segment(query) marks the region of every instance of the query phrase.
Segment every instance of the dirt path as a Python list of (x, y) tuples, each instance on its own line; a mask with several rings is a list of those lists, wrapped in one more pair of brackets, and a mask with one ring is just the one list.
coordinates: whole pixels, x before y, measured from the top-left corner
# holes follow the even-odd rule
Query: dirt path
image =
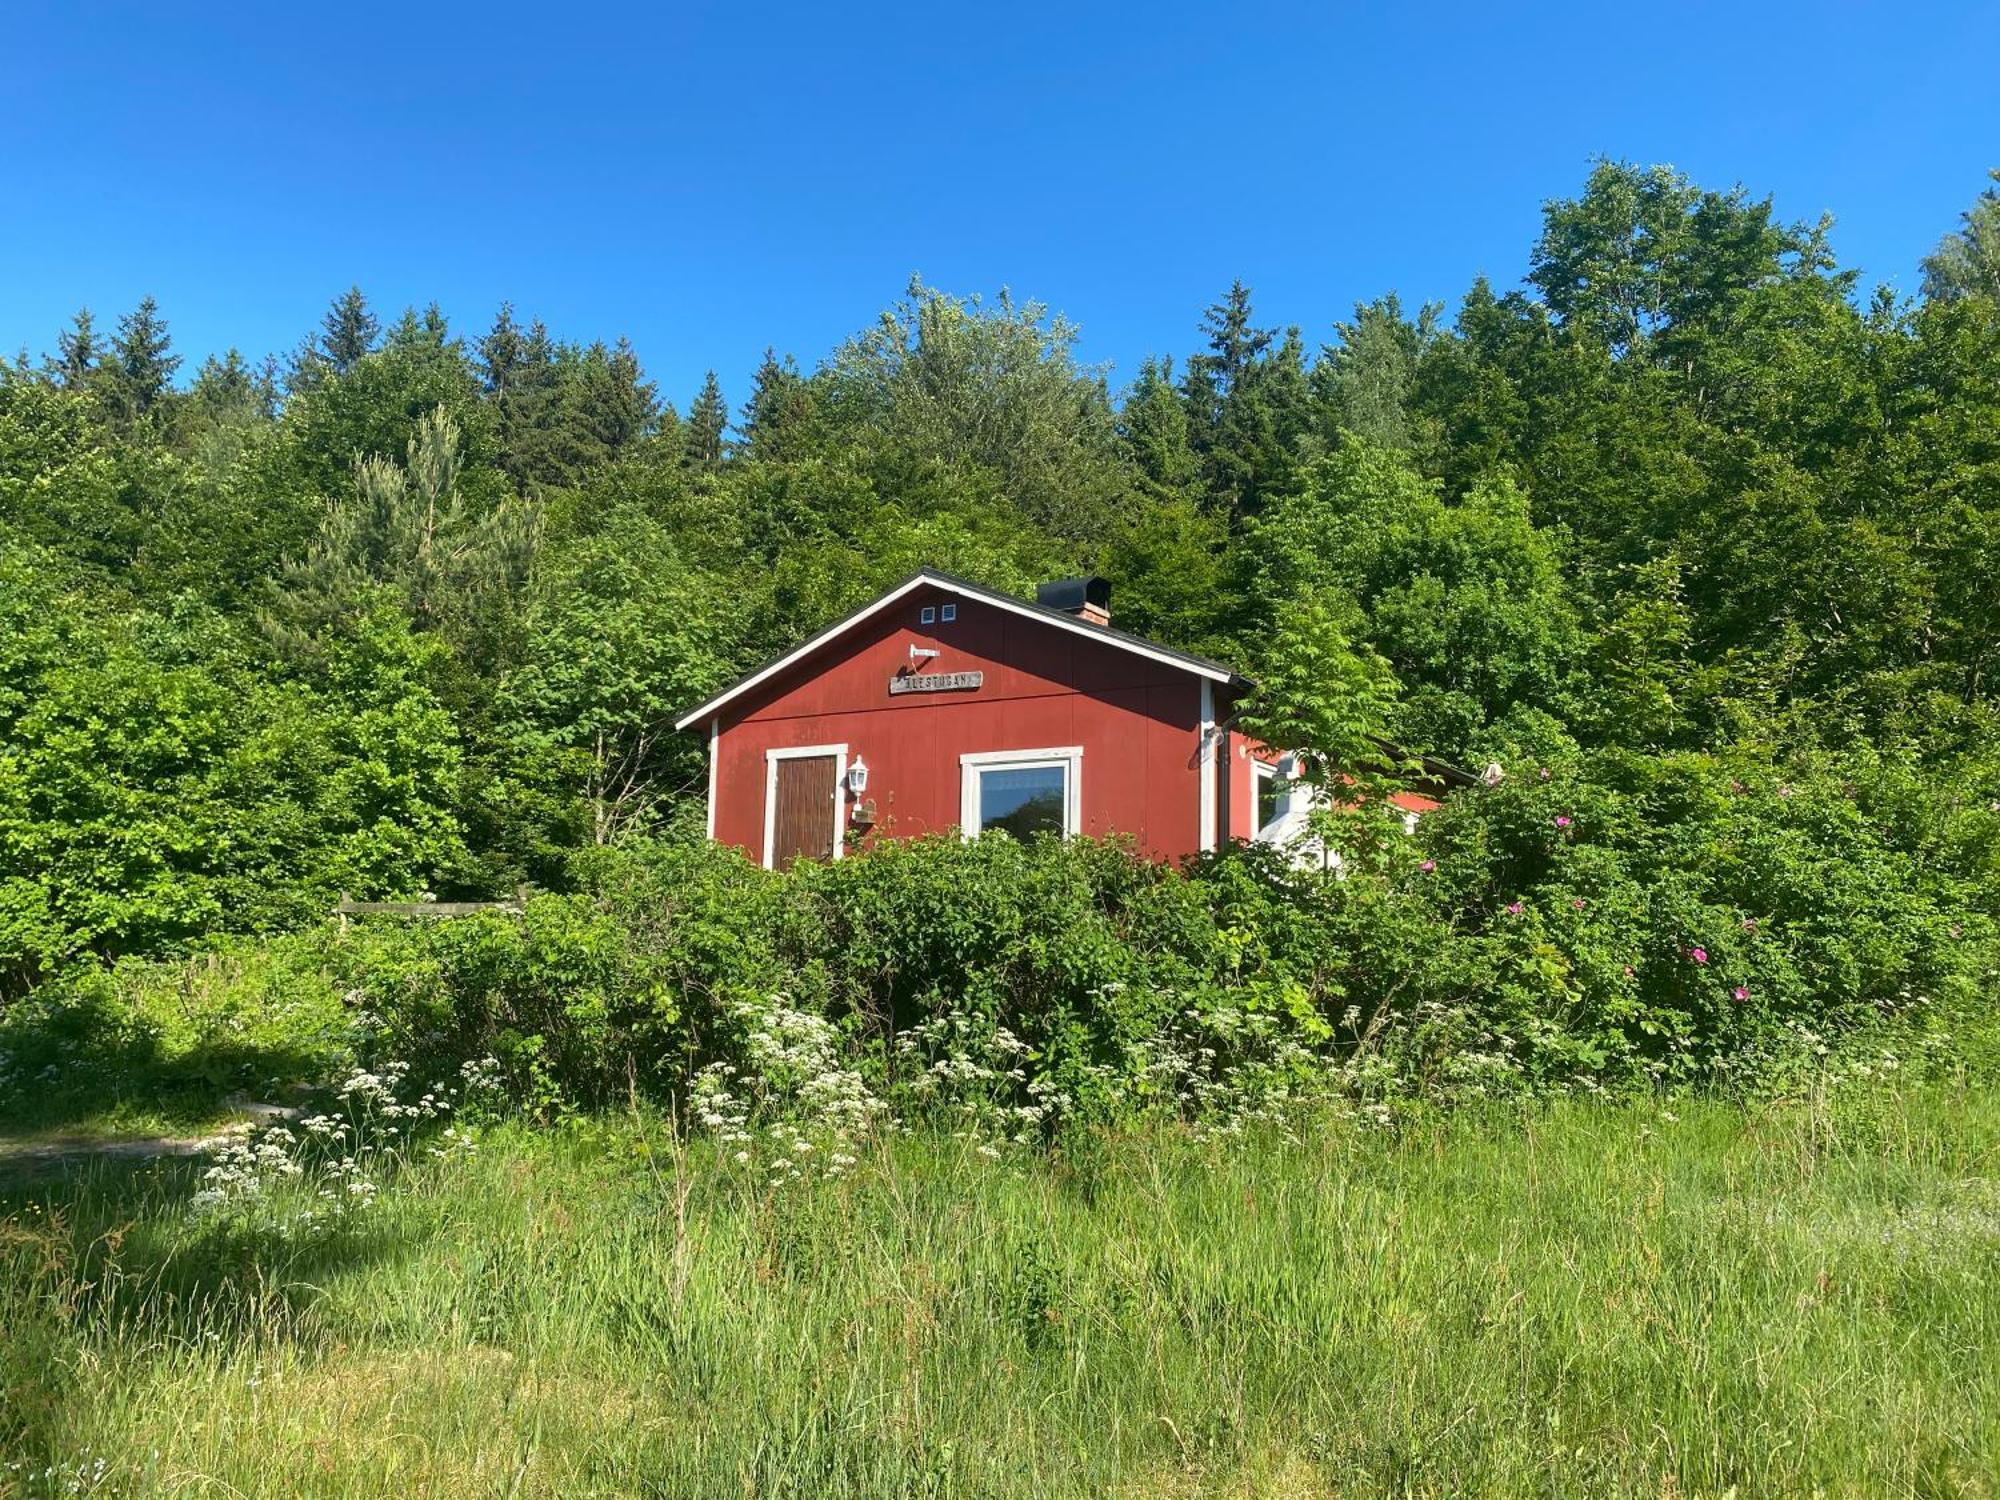
[(57, 1168), (88, 1160), (140, 1160), (201, 1155), (260, 1125), (292, 1121), (302, 1117), (304, 1110), (266, 1102), (232, 1098), (226, 1103), (239, 1116), (224, 1127), (204, 1134), (94, 1135), (56, 1132), (15, 1139), (0, 1138), (0, 1172), (22, 1173)]

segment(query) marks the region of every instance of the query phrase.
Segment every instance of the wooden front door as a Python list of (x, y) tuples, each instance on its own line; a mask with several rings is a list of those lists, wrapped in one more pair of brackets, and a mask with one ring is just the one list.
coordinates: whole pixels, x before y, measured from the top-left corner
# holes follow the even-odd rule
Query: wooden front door
[(787, 869), (798, 857), (825, 860), (833, 858), (840, 759), (832, 754), (781, 758), (775, 761), (775, 788), (772, 806), (771, 866), (775, 869)]

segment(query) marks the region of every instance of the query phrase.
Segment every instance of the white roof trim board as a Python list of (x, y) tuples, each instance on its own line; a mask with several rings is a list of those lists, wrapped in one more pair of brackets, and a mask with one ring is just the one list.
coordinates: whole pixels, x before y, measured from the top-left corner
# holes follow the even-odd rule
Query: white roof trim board
[(935, 587), (1196, 675), (1211, 682), (1236, 683), (1243, 679), (1222, 664), (1153, 644), (1129, 634), (1084, 621), (926, 568), (862, 608), (812, 636), (795, 649), (776, 658), (676, 720), (675, 729), (687, 729), (794, 665), (801, 659), (923, 586)]

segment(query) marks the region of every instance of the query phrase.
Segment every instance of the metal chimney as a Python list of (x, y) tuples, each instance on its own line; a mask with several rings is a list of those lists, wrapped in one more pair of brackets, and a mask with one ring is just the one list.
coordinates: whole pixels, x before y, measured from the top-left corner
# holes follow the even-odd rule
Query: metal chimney
[(1110, 618), (1109, 602), (1111, 589), (1108, 581), (1100, 576), (1091, 575), (1061, 579), (1043, 583), (1037, 586), (1037, 603), (1042, 607), (1070, 614), (1088, 623), (1101, 626), (1108, 625)]

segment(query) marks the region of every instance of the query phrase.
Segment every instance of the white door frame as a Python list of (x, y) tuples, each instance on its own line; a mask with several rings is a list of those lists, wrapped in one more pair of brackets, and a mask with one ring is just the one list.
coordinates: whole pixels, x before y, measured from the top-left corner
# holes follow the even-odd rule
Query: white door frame
[(832, 756), (836, 761), (836, 775), (832, 803), (832, 858), (837, 860), (843, 856), (846, 813), (845, 781), (848, 745), (844, 743), (766, 749), (766, 772), (762, 864), (765, 869), (774, 869), (775, 813), (778, 763), (782, 760)]

